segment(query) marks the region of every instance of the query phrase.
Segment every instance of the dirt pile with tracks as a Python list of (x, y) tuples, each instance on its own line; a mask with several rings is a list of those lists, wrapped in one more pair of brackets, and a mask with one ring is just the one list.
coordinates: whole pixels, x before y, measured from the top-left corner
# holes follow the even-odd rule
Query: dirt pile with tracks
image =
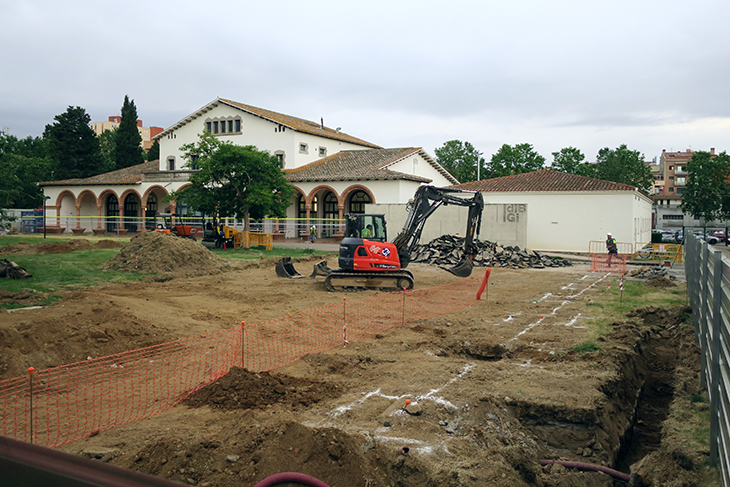
[(230, 270), (231, 266), (227, 261), (215, 255), (206, 248), (193, 240), (156, 232), (146, 232), (133, 237), (116, 256), (101, 266), (103, 269), (150, 274), (170, 274), (176, 276), (199, 276), (216, 274)]

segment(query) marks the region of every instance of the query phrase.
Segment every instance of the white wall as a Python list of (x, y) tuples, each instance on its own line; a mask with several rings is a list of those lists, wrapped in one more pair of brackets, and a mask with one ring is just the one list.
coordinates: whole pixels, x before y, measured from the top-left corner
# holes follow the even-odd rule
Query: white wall
[[(286, 128), (282, 131), (278, 130), (279, 125), (225, 104), (220, 103), (210, 110), (160, 138), (160, 170), (167, 170), (167, 161), (171, 156), (175, 158), (175, 169), (179, 170), (184, 168), (183, 152), (179, 149), (183, 144), (196, 143), (199, 135), (206, 129), (206, 121), (210, 119), (241, 119), (241, 134), (216, 134), (220, 140), (229, 141), (237, 145), (254, 145), (257, 149), (268, 151), (273, 155), (278, 151), (284, 151), (285, 169), (292, 169), (319, 160), (319, 147), (327, 148), (327, 155), (331, 155), (343, 150), (361, 150), (367, 147), (299, 132)], [(308, 153), (302, 153), (298, 150), (301, 142), (308, 145)]]
[(420, 154), (416, 153), (388, 167), (389, 170), (396, 171), (407, 174), (421, 176), (432, 180), (431, 184), (438, 187), (449, 186), (454, 184), (444, 176)]
[[(496, 242), (504, 246), (518, 246), (522, 248), (530, 248), (527, 244), (527, 209), (525, 204), (495, 204), (485, 206), (482, 216), (481, 229), (478, 240)], [(450, 205), (446, 206), (441, 205), (426, 221), (419, 244), (425, 244), (435, 239), (448, 234), (464, 236), (466, 232), (468, 213), (468, 207)], [(403, 228), (408, 214), (408, 210), (405, 204), (366, 205), (366, 213), (384, 214), (388, 227), (388, 238), (391, 242)]]
[(554, 192), (536, 193), (508, 193), (484, 192), (485, 203), (527, 203), (529, 214), (527, 229), (527, 247), (534, 250), (580, 252), (589, 252), (589, 241), (605, 241), (607, 231), (611, 232), (618, 242), (630, 243), (635, 246), (650, 242), (651, 199), (633, 192), (572, 192), (558, 193)]

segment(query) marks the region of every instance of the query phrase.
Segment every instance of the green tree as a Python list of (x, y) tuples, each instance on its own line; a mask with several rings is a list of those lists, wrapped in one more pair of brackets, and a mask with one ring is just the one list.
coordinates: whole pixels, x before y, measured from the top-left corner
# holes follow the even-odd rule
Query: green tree
[(146, 155), (147, 162), (148, 161), (160, 160), (159, 159), (159, 152), (160, 148), (158, 140), (154, 140), (154, 141)]
[(171, 194), (171, 198), (184, 200), (190, 207), (207, 215), (216, 214), (220, 217), (233, 217), (244, 222), (244, 230), (248, 230), (250, 218), (258, 219), (268, 217), (286, 217), (286, 207), (291, 206), (291, 199), (294, 194), (294, 189), (286, 179), (280, 167), (279, 159), (265, 151), (259, 151), (253, 146), (237, 146), (227, 141), (223, 142), (206, 131), (196, 144), (187, 144), (183, 146), (184, 156), (190, 163), (194, 162), (199, 169), (190, 176), (191, 185)]
[(121, 121), (119, 126), (116, 131), (115, 142), (115, 153), (116, 169), (120, 169), (144, 163), (144, 151), (141, 145), (142, 140), (137, 127), (137, 110), (133, 100), (129, 100), (128, 95), (125, 96), (121, 112)]
[(682, 194), (683, 198), (681, 206), (683, 211), (691, 214), (696, 218), (710, 222), (716, 220), (724, 220), (730, 218), (730, 183), (728, 183), (730, 176), (730, 156), (723, 152), (715, 156), (708, 152), (699, 151), (694, 153), (687, 165), (688, 179)]
[(50, 157), (54, 160), (54, 171), (52, 179), (57, 180), (89, 177), (103, 172), (103, 163), (99, 148), (99, 141), (90, 126), (90, 117), (82, 107), (75, 107), (69, 106), (66, 112), (54, 117), (55, 122), (45, 127), (44, 136), (48, 141)]
[(487, 169), (489, 177), (500, 177), (540, 170), (545, 168), (545, 158), (536, 152), (531, 144), (524, 143), (513, 146), (505, 144), (493, 155)]
[(629, 150), (625, 144), (614, 150), (607, 148), (600, 149), (597, 156), (597, 162), (593, 165), (587, 165), (587, 170), (592, 170), (593, 174), (588, 176), (603, 180), (626, 184), (634, 186), (648, 194), (651, 190), (654, 183), (654, 179), (651, 174), (651, 170), (644, 162), (644, 156), (638, 151)]
[(115, 153), (116, 145), (116, 133), (118, 128), (110, 130), (104, 130), (98, 137), (99, 144), (102, 161), (102, 172), (108, 172), (116, 169)]
[(48, 155), (48, 145), (44, 139), (29, 137), (20, 140), (4, 131), (0, 131), (0, 219), (7, 219), (5, 210), (9, 208), (36, 208), (42, 205), (43, 196), (37, 182), (48, 180), (51, 172), (52, 162)]
[[(439, 164), (445, 169), (461, 183), (477, 180), (477, 176), (481, 177), (485, 175), (484, 162), (486, 161), (481, 157), (479, 152), (468, 142), (463, 142), (459, 140), (451, 140), (444, 143), (442, 147), (435, 149), (435, 153)], [(479, 164), (479, 175), (477, 169), (477, 164)]]
[(552, 153), (553, 157), (553, 161), (551, 165), (551, 169), (561, 172), (577, 175), (581, 175), (581, 166), (584, 165), (585, 156), (579, 149), (572, 147), (568, 147)]

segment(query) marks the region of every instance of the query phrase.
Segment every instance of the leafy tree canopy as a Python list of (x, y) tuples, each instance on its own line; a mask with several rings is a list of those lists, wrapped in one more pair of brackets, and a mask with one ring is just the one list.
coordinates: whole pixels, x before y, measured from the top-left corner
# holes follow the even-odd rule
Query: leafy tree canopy
[(54, 180), (89, 177), (103, 172), (103, 162), (99, 148), (99, 142), (94, 132), (89, 125), (90, 117), (82, 107), (75, 107), (69, 106), (66, 112), (54, 117), (55, 122), (45, 127), (44, 136), (48, 141), (50, 156), (54, 161)]
[(540, 170), (545, 168), (545, 158), (536, 152), (531, 144), (524, 143), (513, 146), (505, 144), (493, 155), (490, 162), (487, 167), (488, 177), (499, 177), (530, 172)]
[(129, 100), (128, 95), (125, 96), (121, 112), (121, 121), (119, 126), (116, 131), (115, 140), (115, 153), (116, 169), (120, 169), (144, 163), (144, 151), (141, 145), (142, 140), (137, 127), (137, 110), (133, 100)]
[(199, 169), (190, 176), (191, 185), (171, 194), (172, 199), (182, 199), (193, 209), (208, 215), (216, 214), (220, 217), (232, 217), (244, 221), (244, 230), (248, 230), (250, 218), (258, 219), (268, 217), (286, 217), (286, 208), (290, 206), (294, 190), (291, 185), (285, 178), (278, 159), (265, 151), (259, 151), (253, 146), (237, 146), (228, 141), (223, 142), (206, 131), (196, 144), (186, 144), (180, 149), (185, 152), (184, 157), (190, 163), (194, 162)]
[[(442, 166), (461, 183), (477, 180), (477, 176), (481, 177), (485, 175), (484, 165), (485, 161), (477, 150), (468, 142), (463, 142), (459, 140), (450, 140), (435, 150), (438, 163)], [(480, 169), (478, 175), (477, 164), (479, 164)]]
[(632, 185), (647, 193), (651, 191), (654, 183), (654, 179), (651, 174), (651, 170), (644, 162), (644, 156), (638, 151), (630, 150), (624, 144), (613, 150), (608, 148), (599, 149), (596, 164), (589, 164), (582, 166), (586, 176), (608, 181)]
[(42, 205), (42, 193), (37, 183), (49, 179), (53, 163), (48, 156), (48, 145), (44, 139), (30, 137), (20, 139), (0, 130), (0, 213), (4, 214), (3, 209), (12, 208), (36, 208)]
[(553, 161), (551, 165), (551, 169), (561, 172), (577, 175), (581, 175), (581, 166), (584, 164), (585, 156), (579, 149), (572, 147), (566, 147), (557, 152), (553, 152)]
[(724, 220), (730, 218), (730, 185), (728, 181), (730, 177), (730, 157), (724, 151), (715, 157), (709, 152), (698, 151), (693, 153), (691, 160), (687, 164), (688, 179), (683, 193), (682, 210), (691, 214), (696, 218), (710, 222), (716, 220)]
[(110, 130), (104, 130), (98, 137), (99, 144), (102, 163), (101, 173), (112, 171), (116, 169), (115, 155), (116, 145), (116, 135), (118, 128)]

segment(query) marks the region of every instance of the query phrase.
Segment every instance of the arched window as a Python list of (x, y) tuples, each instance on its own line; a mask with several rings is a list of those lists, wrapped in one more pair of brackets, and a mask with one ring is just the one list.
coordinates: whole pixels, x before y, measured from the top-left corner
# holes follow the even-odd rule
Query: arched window
[(364, 191), (358, 190), (351, 195), (349, 202), (349, 206), (348, 213), (365, 213), (365, 204), (369, 204), (372, 203), (370, 196)]
[(155, 227), (155, 223), (154, 219), (157, 213), (158, 209), (158, 201), (157, 197), (153, 192), (148, 195), (147, 203), (145, 209), (145, 228), (152, 231)]
[(333, 192), (327, 192), (324, 198), (324, 213), (323, 217), (326, 219), (323, 232), (324, 236), (329, 237), (333, 234), (336, 227), (337, 227), (336, 223), (328, 220), (339, 219), (338, 199)]
[[(119, 205), (118, 200), (116, 196), (112, 194), (107, 197), (106, 204), (106, 217), (119, 217)], [(107, 232), (112, 233), (116, 231), (117, 227), (118, 220), (110, 218), (107, 218)]]
[(125, 198), (124, 203), (124, 226), (129, 232), (133, 233), (137, 232), (137, 221), (134, 219), (130, 219), (129, 217), (139, 217), (139, 199), (136, 194), (132, 193)]

